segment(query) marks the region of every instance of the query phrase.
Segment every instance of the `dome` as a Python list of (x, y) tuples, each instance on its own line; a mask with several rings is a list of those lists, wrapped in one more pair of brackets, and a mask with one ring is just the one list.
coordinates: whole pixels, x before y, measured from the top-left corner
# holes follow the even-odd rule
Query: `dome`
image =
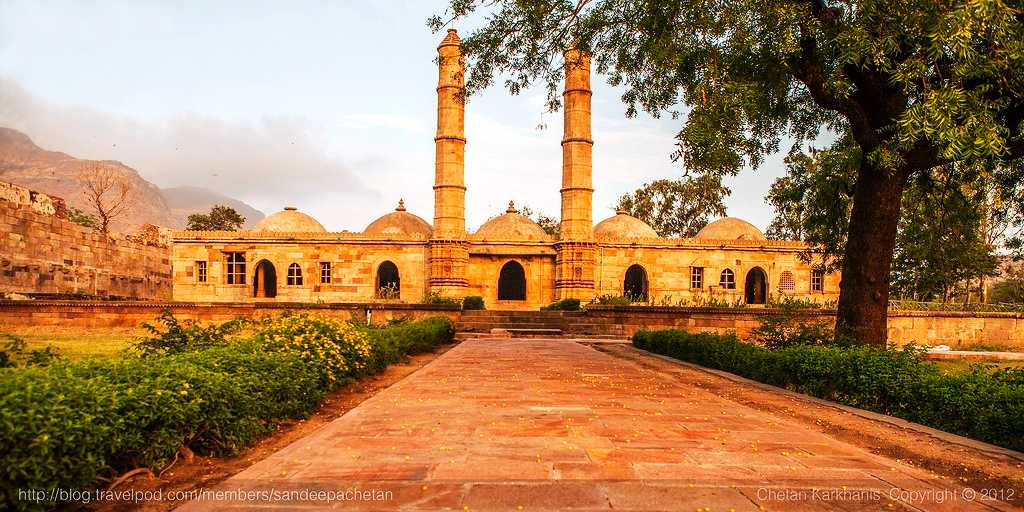
[(317, 220), (310, 216), (303, 213), (298, 212), (296, 207), (285, 207), (284, 210), (275, 213), (263, 219), (255, 226), (254, 231), (271, 232), (306, 233), (321, 232), (326, 232), (326, 230)]
[(615, 216), (606, 219), (595, 225), (593, 233), (595, 237), (614, 239), (630, 239), (653, 238), (660, 237), (653, 228), (643, 221), (635, 217), (629, 215), (623, 210), (618, 210)]
[(377, 235), (398, 237), (407, 236), (418, 236), (429, 237), (433, 231), (430, 224), (420, 217), (407, 212), (404, 204), (404, 200), (400, 200), (398, 206), (395, 211), (380, 217), (369, 224), (363, 232), (367, 235)]
[(510, 201), (508, 210), (504, 214), (487, 221), (476, 231), (474, 237), (493, 240), (545, 240), (551, 238), (540, 225), (527, 217), (518, 213), (513, 203)]
[(698, 232), (694, 238), (704, 239), (725, 240), (766, 240), (766, 238), (758, 228), (748, 222), (738, 218), (731, 217), (727, 217), (712, 222), (707, 225)]

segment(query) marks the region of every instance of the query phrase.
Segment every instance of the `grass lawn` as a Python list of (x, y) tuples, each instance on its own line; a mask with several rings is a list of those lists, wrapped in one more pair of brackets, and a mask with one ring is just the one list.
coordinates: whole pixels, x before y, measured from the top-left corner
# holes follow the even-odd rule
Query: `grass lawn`
[[(50, 326), (46, 327), (19, 327), (3, 329), (0, 333), (13, 335), (26, 340), (28, 350), (41, 349), (52, 345), (58, 354), (72, 360), (79, 360), (92, 357), (120, 357), (123, 350), (131, 345), (135, 339), (146, 333), (142, 329), (134, 328), (66, 328)], [(5, 339), (0, 339), (0, 343), (6, 343)]]
[(1024, 361), (981, 361), (959, 360), (932, 360), (931, 362), (940, 368), (943, 373), (949, 374), (962, 373), (968, 371), (972, 365), (981, 364), (991, 368), (1024, 368)]

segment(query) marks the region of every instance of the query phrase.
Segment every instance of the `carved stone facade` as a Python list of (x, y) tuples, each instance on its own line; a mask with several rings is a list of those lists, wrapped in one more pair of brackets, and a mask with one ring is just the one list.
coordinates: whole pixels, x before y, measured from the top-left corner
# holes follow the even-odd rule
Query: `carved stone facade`
[(560, 235), (552, 236), (511, 206), (471, 234), (465, 228), (464, 131), (464, 62), (457, 33), (450, 29), (438, 48), (438, 96), (433, 225), (406, 211), (404, 204), (372, 223), (361, 233), (329, 233), (314, 219), (290, 207), (267, 218), (252, 232), (175, 232), (174, 237), (174, 299), (187, 301), (360, 302), (371, 300), (418, 302), (429, 294), (455, 298), (478, 294), (491, 309), (533, 309), (564, 297), (589, 301), (601, 295), (625, 295), (656, 304), (694, 304), (715, 301), (763, 303), (771, 296), (811, 297), (823, 302), (837, 298), (839, 275), (818, 273), (799, 256), (807, 249), (803, 242), (767, 241), (757, 228), (740, 219), (726, 218), (711, 223), (693, 239), (663, 239), (642, 221), (620, 212), (594, 226), (593, 210), (590, 58), (574, 48), (566, 51)]

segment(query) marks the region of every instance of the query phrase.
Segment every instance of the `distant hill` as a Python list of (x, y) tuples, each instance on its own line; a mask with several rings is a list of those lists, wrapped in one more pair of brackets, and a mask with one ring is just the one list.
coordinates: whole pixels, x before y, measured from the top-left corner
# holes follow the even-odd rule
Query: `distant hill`
[(242, 202), (199, 187), (180, 187), (163, 190), (145, 179), (134, 169), (116, 161), (95, 161), (78, 159), (64, 153), (41, 149), (26, 135), (16, 130), (0, 127), (0, 180), (30, 188), (44, 193), (61, 197), (70, 205), (88, 212), (79, 175), (83, 166), (95, 162), (113, 169), (127, 179), (132, 185), (135, 196), (132, 207), (120, 218), (113, 223), (112, 230), (129, 232), (146, 223), (173, 228), (184, 228), (188, 214), (208, 211), (214, 204), (223, 204), (234, 208), (247, 219), (246, 227), (251, 226), (264, 217), (263, 213)]
[(161, 189), (164, 198), (174, 218), (181, 220), (183, 226), (189, 214), (196, 213), (204, 213), (209, 211), (212, 205), (225, 205), (233, 208), (247, 220), (243, 227), (247, 229), (252, 227), (266, 216), (260, 211), (243, 202), (204, 188), (198, 187), (186, 186)]

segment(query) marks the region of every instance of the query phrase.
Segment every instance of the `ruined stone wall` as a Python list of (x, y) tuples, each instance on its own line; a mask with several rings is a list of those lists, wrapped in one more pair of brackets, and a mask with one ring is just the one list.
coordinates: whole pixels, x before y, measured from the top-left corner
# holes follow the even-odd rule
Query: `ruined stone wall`
[(0, 289), (0, 293), (43, 294), (65, 294), (82, 293), (99, 296), (139, 299), (169, 299), (171, 295), (171, 276), (170, 251), (168, 246), (148, 243), (121, 236), (110, 237), (80, 226), (68, 220), (63, 200), (8, 183), (0, 182)]

